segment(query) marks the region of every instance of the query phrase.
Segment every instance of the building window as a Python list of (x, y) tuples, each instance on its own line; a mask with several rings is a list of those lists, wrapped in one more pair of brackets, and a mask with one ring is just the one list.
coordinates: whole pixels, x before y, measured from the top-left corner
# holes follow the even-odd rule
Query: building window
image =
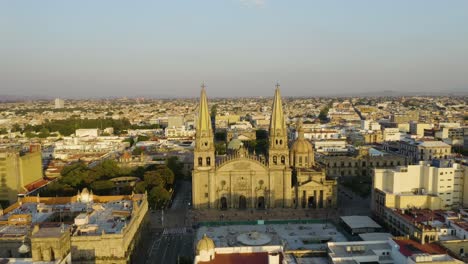
[(207, 166), (210, 166), (211, 164), (211, 160), (209, 156), (208, 158), (207, 156), (206, 161)]
[(284, 166), (285, 162), (285, 156), (281, 156), (281, 164), (283, 164)]
[(277, 162), (277, 157), (275, 156), (273, 156), (273, 164), (275, 164), (276, 166)]
[(205, 198), (208, 198), (208, 193), (205, 193)]
[(202, 157), (199, 157), (198, 160), (198, 166), (202, 166), (202, 161), (203, 161)]

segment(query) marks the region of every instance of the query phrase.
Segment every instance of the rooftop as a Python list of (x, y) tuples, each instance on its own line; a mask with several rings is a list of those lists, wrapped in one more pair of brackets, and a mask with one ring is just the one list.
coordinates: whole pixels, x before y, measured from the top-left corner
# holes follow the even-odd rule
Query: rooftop
[(400, 247), (399, 250), (401, 254), (407, 257), (417, 254), (425, 253), (433, 255), (436, 254), (445, 254), (446, 250), (440, 246), (434, 243), (431, 243), (421, 244), (417, 242), (410, 239), (393, 239), (394, 242)]
[(383, 228), (368, 216), (342, 216), (341, 218), (343, 222), (351, 228), (353, 229), (358, 228), (369, 228), (367, 227), (374, 228)]
[[(0, 221), (3, 221), (3, 225), (0, 225), (0, 237), (18, 237), (22, 236), (28, 232), (33, 224), (38, 224), (42, 227), (48, 229), (40, 232), (54, 232), (61, 229), (61, 222), (67, 227), (73, 224), (77, 226), (73, 235), (100, 235), (103, 233), (110, 234), (119, 233), (130, 222), (133, 206), (133, 202), (129, 198), (99, 203), (91, 201), (87, 202), (73, 202), (50, 204), (31, 202), (26, 202), (0, 216)], [(29, 220), (23, 216), (30, 216)], [(50, 229), (52, 227), (56, 228), (54, 230)], [(59, 199), (67, 199), (65, 198), (56, 198)], [(31, 200), (32, 197), (27, 197)]]
[(237, 240), (238, 235), (254, 232), (267, 235), (271, 240), (265, 245), (284, 245), (285, 250), (307, 249), (320, 250), (325, 250), (327, 241), (348, 241), (332, 224), (326, 224), (283, 224), (251, 225), (238, 225), (211, 227), (200, 227), (197, 231), (195, 241), (199, 241), (204, 234), (213, 239), (216, 247), (225, 247), (242, 246), (242, 243)]

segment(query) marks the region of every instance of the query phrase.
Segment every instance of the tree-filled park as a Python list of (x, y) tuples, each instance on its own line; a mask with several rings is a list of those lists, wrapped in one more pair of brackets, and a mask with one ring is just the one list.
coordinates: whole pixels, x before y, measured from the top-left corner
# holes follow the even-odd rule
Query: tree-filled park
[[(132, 192), (139, 193), (148, 192), (148, 200), (151, 208), (160, 208), (167, 204), (170, 200), (171, 194), (176, 178), (182, 179), (184, 176), (182, 172), (182, 164), (178, 161), (177, 157), (171, 157), (166, 160), (166, 164), (162, 165), (152, 165), (145, 168), (141, 167), (131, 168), (118, 166), (117, 162), (113, 160), (105, 160), (99, 164), (91, 168), (82, 162), (77, 162), (63, 168), (60, 179), (50, 184), (41, 192), (41, 196), (47, 196), (51, 197), (60, 196), (74, 196), (85, 187), (93, 191), (95, 195), (131, 194)], [(133, 176), (139, 179), (133, 188), (131, 185), (117, 188), (115, 184), (111, 179), (122, 176)]]

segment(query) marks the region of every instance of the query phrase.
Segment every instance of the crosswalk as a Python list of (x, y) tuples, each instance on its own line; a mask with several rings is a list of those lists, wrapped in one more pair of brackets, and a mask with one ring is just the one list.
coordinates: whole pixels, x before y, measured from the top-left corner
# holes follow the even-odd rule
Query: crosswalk
[(188, 230), (184, 227), (178, 227), (176, 228), (168, 228), (164, 229), (163, 234), (164, 235), (168, 235), (181, 234), (185, 234), (187, 231)]

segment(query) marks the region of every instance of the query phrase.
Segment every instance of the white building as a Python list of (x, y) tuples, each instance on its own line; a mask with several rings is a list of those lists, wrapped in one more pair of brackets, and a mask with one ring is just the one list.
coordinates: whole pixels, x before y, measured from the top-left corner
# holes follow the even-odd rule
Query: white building
[(422, 162), (418, 165), (403, 166), (391, 169), (375, 169), (373, 177), (372, 209), (378, 213), (383, 210), (383, 207), (402, 209), (410, 207), (434, 209), (444, 209), (455, 208), (468, 205), (468, 171), (467, 167), (460, 164), (445, 160), (441, 161), (434, 160), (431, 165), (427, 162)]
[(328, 139), (330, 140), (325, 140), (315, 141), (313, 145), (314, 146), (314, 150), (318, 153), (347, 153), (349, 149), (348, 150), (347, 144), (345, 139)]
[(366, 130), (376, 131), (380, 131), (381, 129), (381, 125), (377, 122), (373, 120), (361, 120), (361, 129)]
[(246, 121), (239, 121), (233, 124), (229, 125), (229, 127), (232, 131), (234, 129), (243, 130), (248, 130), (252, 129), (252, 124), (250, 122)]
[[(462, 264), (463, 262), (455, 259), (439, 249), (437, 250), (430, 250), (408, 239), (387, 239), (389, 240), (375, 241), (360, 241), (338, 242), (331, 242), (327, 243), (330, 263), (337, 264), (360, 263), (396, 264), (427, 264), (431, 263), (450, 264)], [(435, 251), (439, 251), (439, 253), (432, 253)]]
[(401, 133), (398, 128), (385, 128), (383, 131), (383, 140), (386, 141), (399, 141), (401, 138)]
[(184, 116), (169, 116), (168, 119), (168, 123), (167, 127), (170, 128), (178, 128), (184, 126)]
[(75, 134), (76, 137), (93, 137), (95, 138), (99, 136), (100, 134), (100, 133), (99, 129), (95, 128), (96, 129), (76, 129)]
[(59, 109), (64, 108), (64, 100), (59, 98), (56, 98), (54, 102), (55, 104), (55, 109)]
[(413, 121), (409, 123), (410, 129), (410, 133), (418, 138), (420, 138), (424, 137), (424, 130), (427, 129), (432, 129), (434, 125), (430, 124), (414, 122)]
[(192, 129), (193, 130), (189, 130), (184, 126), (180, 126), (182, 127), (175, 127), (169, 128), (168, 126), (165, 130), (165, 136), (169, 139), (187, 138), (194, 137), (195, 135), (196, 130)]

